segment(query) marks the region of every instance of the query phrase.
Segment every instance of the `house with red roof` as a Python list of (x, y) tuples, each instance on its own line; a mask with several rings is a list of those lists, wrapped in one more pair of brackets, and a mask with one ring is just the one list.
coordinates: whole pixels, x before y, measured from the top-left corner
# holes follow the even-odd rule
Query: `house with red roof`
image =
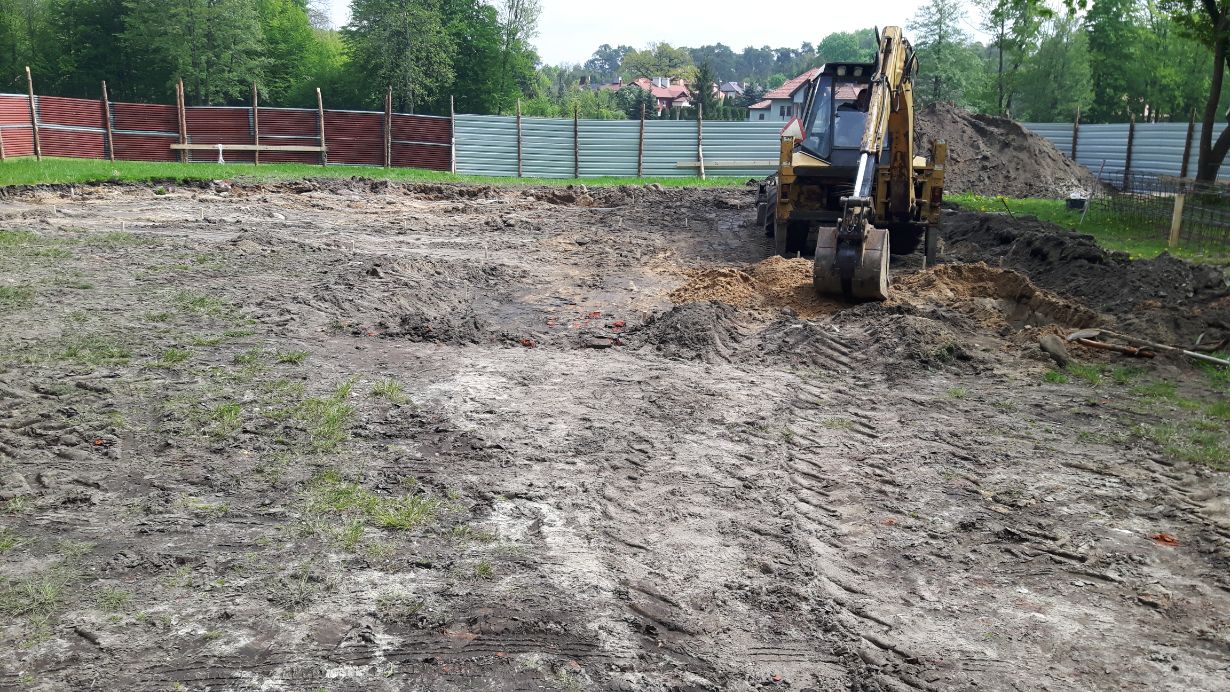
[(686, 82), (679, 79), (671, 79), (667, 77), (660, 77), (650, 78), (642, 77), (631, 83), (647, 91), (650, 91), (657, 101), (657, 111), (660, 115), (661, 111), (676, 107), (691, 107), (691, 93)]
[(766, 93), (763, 100), (749, 107), (749, 121), (769, 121), (786, 122), (797, 116), (801, 116), (807, 94), (804, 86), (820, 72), (822, 68), (814, 68), (787, 81), (780, 86)]

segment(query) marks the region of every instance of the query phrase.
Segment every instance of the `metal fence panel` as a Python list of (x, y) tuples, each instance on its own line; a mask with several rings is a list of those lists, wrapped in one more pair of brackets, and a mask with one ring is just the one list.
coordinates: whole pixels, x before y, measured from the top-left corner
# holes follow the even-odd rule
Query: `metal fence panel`
[(582, 176), (606, 176), (633, 177), (637, 175), (637, 167), (640, 125), (640, 121), (616, 120), (581, 120), (579, 124), (580, 132), (580, 172)]
[(492, 116), (457, 115), (455, 120), (456, 164), (458, 173), (470, 175), (513, 176), (517, 175), (516, 160), (517, 145), (515, 120), (511, 118)]
[[(1157, 175), (1179, 176), (1182, 171), (1182, 162), (1188, 127), (1186, 123), (1172, 122), (1168, 123), (1138, 123), (1135, 128), (1131, 169), (1136, 172)], [(1129, 125), (1125, 123), (1108, 124), (1084, 124), (1080, 126), (1076, 160), (1091, 170), (1121, 171), (1125, 168)], [(1025, 127), (1049, 140), (1064, 154), (1071, 156), (1072, 123), (1025, 123)], [(1195, 177), (1198, 157), (1198, 144), (1202, 127), (1198, 123), (1193, 133), (1191, 150), (1188, 162), (1188, 175)], [(1224, 165), (1219, 173), (1219, 179), (1230, 180), (1230, 163)], [(1217, 124), (1212, 135), (1218, 137), (1226, 125)]]
[[(706, 121), (703, 126), (705, 161), (720, 164), (707, 168), (707, 175), (712, 176), (751, 177), (761, 178), (775, 171), (779, 157), (781, 123), (766, 122), (716, 121)], [(748, 161), (748, 165), (732, 166), (727, 164), (737, 161)]]

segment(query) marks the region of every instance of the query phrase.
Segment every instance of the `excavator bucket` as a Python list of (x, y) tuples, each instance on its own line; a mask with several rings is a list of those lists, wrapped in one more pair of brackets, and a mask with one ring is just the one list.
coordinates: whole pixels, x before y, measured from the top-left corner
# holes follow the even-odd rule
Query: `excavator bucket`
[(817, 291), (823, 295), (841, 296), (849, 300), (886, 300), (888, 296), (889, 276), (889, 232), (868, 226), (861, 255), (857, 257), (850, 276), (844, 277), (838, 263), (838, 244), (836, 228), (821, 228), (818, 233), (813, 272), (813, 282)]

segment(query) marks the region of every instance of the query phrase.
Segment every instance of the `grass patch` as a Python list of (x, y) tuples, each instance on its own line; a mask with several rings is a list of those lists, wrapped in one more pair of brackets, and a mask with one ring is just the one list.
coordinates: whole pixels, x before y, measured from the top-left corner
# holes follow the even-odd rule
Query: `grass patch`
[(1146, 372), (1144, 368), (1132, 366), (1114, 368), (1111, 372), (1111, 377), (1113, 382), (1118, 385), (1125, 385), (1129, 384), (1136, 378)]
[(1072, 363), (1068, 365), (1067, 370), (1070, 374), (1086, 382), (1092, 386), (1097, 386), (1101, 384), (1102, 376), (1101, 369), (1097, 366)]
[(101, 248), (149, 247), (161, 244), (161, 237), (143, 234), (136, 234), (124, 231), (114, 231), (102, 233), (91, 233), (83, 236), (82, 240), (85, 245)]
[(253, 347), (233, 356), (232, 362), (237, 365), (256, 365), (261, 363), (265, 357), (265, 353), (259, 348)]
[(405, 403), (410, 399), (404, 394), (405, 387), (399, 382), (392, 379), (383, 379), (374, 384), (371, 390), (371, 395), (378, 398), (382, 398), (394, 403), (400, 404)]
[(577, 179), (524, 178), (456, 175), (447, 173), (415, 169), (354, 166), (322, 166), (301, 164), (236, 164), (157, 162), (118, 162), (46, 157), (40, 162), (31, 157), (11, 158), (0, 165), (0, 186), (66, 183), (104, 182), (173, 183), (200, 180), (234, 179), (255, 181), (294, 180), (308, 177), (343, 178), (360, 177), (395, 181), (424, 182), (493, 183), (515, 185), (562, 185), (582, 183), (588, 185), (643, 185), (653, 183), (669, 187), (742, 187), (748, 176), (709, 177), (706, 181), (696, 177), (662, 178), (600, 177)]
[(1064, 374), (1060, 372), (1052, 370), (1044, 374), (1043, 378), (1046, 382), (1054, 384), (1066, 384), (1069, 382), (1069, 378)]
[(1030, 215), (1068, 229), (1091, 235), (1101, 247), (1126, 253), (1134, 259), (1154, 258), (1164, 252), (1198, 262), (1218, 264), (1230, 263), (1230, 250), (1221, 248), (1168, 248), (1166, 235), (1143, 226), (1129, 218), (1117, 215), (1107, 210), (1091, 208), (1082, 221), (1081, 212), (1067, 209), (1066, 200), (1032, 199), (1007, 199), (967, 194), (949, 194), (944, 197), (965, 209), (995, 213), (1006, 213), (1005, 203), (1015, 216)]
[(1139, 386), (1134, 388), (1133, 392), (1139, 396), (1153, 399), (1168, 400), (1172, 401), (1178, 399), (1177, 387), (1174, 383), (1166, 382), (1157, 382)]
[(349, 437), (349, 429), (354, 413), (354, 408), (346, 403), (352, 391), (355, 379), (351, 378), (338, 386), (330, 396), (309, 398), (300, 403), (293, 412), (293, 417), (302, 422), (306, 427), (311, 449), (316, 452), (325, 453), (335, 451), (341, 443)]
[(1192, 463), (1202, 464), (1219, 471), (1230, 471), (1230, 443), (1227, 439), (1224, 426), (1219, 422), (1195, 420), (1181, 423), (1166, 423), (1138, 426), (1132, 431), (1137, 435), (1157, 443), (1169, 457)]
[(71, 586), (76, 577), (76, 573), (63, 563), (45, 571), (20, 578), (0, 587), (0, 613), (12, 618), (21, 619), (37, 629), (44, 629), (60, 609), (67, 591)]
[(273, 355), (276, 362), (280, 364), (302, 364), (308, 357), (310, 352), (297, 350), (290, 351), (276, 350)]
[(132, 357), (132, 352), (129, 347), (116, 338), (102, 335), (72, 337), (59, 355), (59, 359), (80, 364), (94, 366), (123, 365), (128, 363)]
[(968, 390), (965, 388), (950, 388), (947, 392), (950, 397), (958, 399), (965, 399), (968, 395)]
[(179, 291), (173, 298), (172, 302), (178, 310), (184, 313), (210, 317), (222, 317), (229, 316), (233, 311), (233, 306), (217, 298), (201, 293), (190, 291)]
[(170, 348), (163, 353), (158, 362), (163, 367), (173, 367), (187, 361), (191, 356), (191, 352), (183, 349), (174, 348)]
[(96, 597), (95, 602), (98, 608), (104, 612), (113, 613), (120, 612), (126, 610), (130, 604), (133, 596), (131, 592), (117, 587), (108, 587), (99, 591)]
[(16, 310), (24, 309), (32, 306), (34, 302), (35, 292), (32, 287), (24, 285), (17, 286), (0, 286), (0, 312), (6, 312)]
[(338, 534), (339, 542), (352, 548), (361, 540), (364, 526), (368, 526), (401, 531), (414, 529), (427, 523), (434, 517), (438, 504), (436, 500), (420, 495), (395, 497), (378, 495), (355, 483), (344, 480), (337, 471), (329, 470), (317, 477), (312, 483), (308, 491), (307, 512), (312, 515), (342, 519), (344, 523)]
[(196, 497), (183, 497), (178, 504), (191, 513), (209, 518), (220, 518), (229, 513), (230, 508), (228, 503), (212, 503)]
[(16, 533), (7, 528), (0, 528), (0, 554), (5, 554), (20, 545), (20, 541)]
[(243, 409), (240, 403), (229, 402), (215, 406), (210, 411), (210, 420), (212, 424), (211, 433), (218, 437), (229, 437), (239, 430), (242, 426)]
[(72, 257), (72, 252), (63, 247), (63, 242), (43, 237), (29, 231), (0, 230), (0, 255), (53, 259), (66, 259)]

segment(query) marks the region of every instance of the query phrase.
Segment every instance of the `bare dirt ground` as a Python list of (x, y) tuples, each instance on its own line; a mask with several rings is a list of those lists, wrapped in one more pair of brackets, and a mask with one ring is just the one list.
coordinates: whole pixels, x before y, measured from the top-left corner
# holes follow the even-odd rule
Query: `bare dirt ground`
[[(752, 191), (453, 187), (314, 181), (274, 186), (44, 188), (0, 193), (0, 589), (0, 688), (48, 690), (320, 690), (575, 689), (675, 690), (1225, 689), (1230, 672), (1230, 486), (1226, 474), (1226, 377), (1162, 358), (1148, 363), (1080, 351), (1085, 367), (1059, 374), (1036, 347), (1040, 333), (1104, 322), (1188, 341), (1225, 335), (1225, 281), (1169, 259), (1138, 265), (1034, 228), (1019, 236), (1000, 219), (952, 214), (944, 266), (918, 273), (916, 257), (901, 261), (892, 303), (849, 307), (810, 296), (806, 260), (767, 260), (768, 241), (750, 226)], [(1079, 281), (1078, 265), (1102, 282)]]

